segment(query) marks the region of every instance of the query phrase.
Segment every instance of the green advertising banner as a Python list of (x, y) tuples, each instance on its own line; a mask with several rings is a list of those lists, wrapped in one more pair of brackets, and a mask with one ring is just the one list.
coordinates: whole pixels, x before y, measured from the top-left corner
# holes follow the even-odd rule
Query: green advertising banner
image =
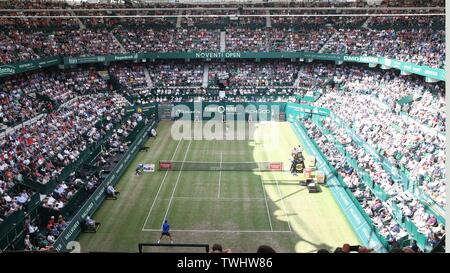
[(403, 62), (393, 59), (379, 57), (379, 59), (378, 64), (397, 69), (407, 72), (439, 80), (444, 81), (445, 81), (445, 70), (443, 69), (433, 68), (426, 66), (418, 65), (416, 64)]
[(144, 59), (150, 60), (167, 59), (181, 59), (185, 60), (196, 59), (202, 59), (206, 60), (217, 59), (272, 59), (311, 60), (321, 60), (341, 62), (349, 62), (366, 63), (371, 66), (381, 65), (385, 68), (394, 68), (402, 71), (419, 75), (429, 78), (437, 80), (445, 81), (445, 70), (403, 62), (393, 59), (380, 57), (364, 56), (352, 56), (340, 54), (327, 54), (311, 52), (166, 52), (162, 53), (156, 52), (147, 52), (145, 53), (133, 53), (97, 56), (75, 57), (70, 57), (58, 56), (30, 61), (5, 65), (0, 65), (0, 78), (11, 75), (50, 66), (54, 66), (62, 64), (67, 65), (123, 61), (136, 61)]
[(312, 115), (327, 116), (330, 114), (330, 110), (326, 108), (322, 108), (304, 104), (292, 103), (287, 103), (286, 106), (286, 116), (288, 121), (292, 122), (298, 120), (299, 120), (300, 117), (304, 117), (306, 115)]
[(252, 115), (253, 120), (265, 121), (274, 120), (280, 120), (286, 108), (286, 103), (280, 102), (188, 102), (184, 103), (174, 103), (172, 106), (172, 115), (176, 120), (181, 118), (194, 120), (199, 119), (205, 120), (216, 119), (222, 119), (224, 115), (226, 119), (233, 119), (237, 120), (242, 119), (248, 120), (249, 116)]
[(150, 52), (144, 53), (125, 54), (87, 57), (64, 57), (64, 65), (103, 62), (125, 61), (147, 59), (151, 60), (164, 59), (203, 59), (207, 60), (212, 59), (288, 59), (311, 60), (320, 60), (344, 62), (349, 62), (366, 63), (372, 65), (382, 65), (388, 68), (393, 68), (419, 75), (443, 81), (445, 81), (445, 70), (423, 66), (411, 63), (402, 62), (392, 59), (382, 57), (362, 56), (353, 56), (338, 54), (328, 54), (309, 52), (171, 52), (165, 53)]
[(50, 58), (46, 58), (35, 60), (23, 62), (10, 64), (6, 65), (1, 65), (0, 63), (0, 78), (5, 77), (24, 72), (28, 71), (35, 70), (47, 67), (54, 66), (61, 64), (61, 58), (59, 57), (48, 57)]

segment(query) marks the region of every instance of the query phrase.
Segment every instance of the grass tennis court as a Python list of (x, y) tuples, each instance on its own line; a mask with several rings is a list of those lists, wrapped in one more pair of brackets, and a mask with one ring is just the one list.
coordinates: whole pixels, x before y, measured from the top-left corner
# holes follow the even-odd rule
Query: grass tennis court
[[(280, 252), (314, 252), (319, 248), (333, 249), (345, 243), (358, 244), (358, 240), (327, 188), (322, 185), (320, 193), (308, 193), (307, 189), (299, 185), (298, 178), (293, 176), (287, 171), (266, 172), (250, 171), (183, 171), (183, 165), (180, 171), (157, 171), (136, 176), (134, 170), (138, 163), (148, 163), (158, 165), (159, 160), (169, 160), (187, 162), (245, 162), (282, 161), (288, 170), (290, 151), (300, 143), (288, 122), (259, 123), (256, 129), (254, 140), (173, 140), (171, 136), (171, 122), (162, 121), (158, 128), (158, 136), (149, 140), (147, 144), (150, 148), (147, 152), (140, 152), (115, 188), (122, 193), (117, 200), (106, 200), (93, 218), (103, 224), (96, 234), (82, 234), (79, 239), (82, 251), (101, 251), (136, 252), (139, 243), (154, 243), (158, 240), (163, 219), (167, 218), (171, 224), (172, 234), (176, 243), (219, 243), (235, 252), (254, 252), (261, 243), (270, 245)], [(279, 138), (275, 141), (264, 136), (271, 130), (277, 130)], [(165, 251), (180, 251), (174, 248)], [(149, 251), (159, 251), (156, 247)], [(169, 239), (163, 239), (165, 244)]]

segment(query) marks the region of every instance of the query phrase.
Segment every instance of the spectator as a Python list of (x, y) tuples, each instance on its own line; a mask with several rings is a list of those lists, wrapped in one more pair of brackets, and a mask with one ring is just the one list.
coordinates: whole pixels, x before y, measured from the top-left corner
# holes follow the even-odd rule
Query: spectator
[(25, 251), (31, 251), (33, 248), (30, 237), (31, 236), (27, 234), (25, 237), (24, 243), (25, 247)]
[(210, 253), (232, 253), (231, 249), (223, 249), (222, 245), (220, 244), (214, 244), (211, 249)]
[(96, 224), (94, 220), (89, 216), (87, 216), (85, 220), (85, 227), (86, 229), (95, 230), (96, 226)]
[(107, 189), (106, 189), (108, 197), (109, 196), (116, 197), (116, 192), (112, 185), (108, 185)]
[(267, 245), (263, 245), (259, 246), (256, 252), (257, 253), (276, 253), (276, 251), (271, 247)]

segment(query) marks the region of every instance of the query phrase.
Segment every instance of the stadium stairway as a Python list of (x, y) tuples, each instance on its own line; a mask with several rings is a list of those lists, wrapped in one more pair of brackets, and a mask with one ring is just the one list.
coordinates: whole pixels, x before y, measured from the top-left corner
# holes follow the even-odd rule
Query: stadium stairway
[(204, 66), (203, 79), (202, 87), (205, 88), (209, 87), (208, 86), (208, 82), (209, 70), (209, 65), (207, 62)]
[[(181, 9), (178, 14), (178, 15), (176, 23), (176, 28), (181, 28), (181, 24), (183, 11)], [(190, 11), (189, 12), (190, 14)]]
[(226, 48), (226, 42), (225, 44), (226, 35), (225, 31), (221, 31), (220, 34), (220, 52), (225, 52)]
[(124, 47), (114, 35), (112, 32), (109, 32), (109, 34), (113, 41), (115, 41), (119, 46), (124, 53), (126, 52), (126, 49)]
[(327, 41), (328, 42), (324, 43), (324, 45), (319, 51), (319, 53), (323, 53), (323, 52), (325, 49), (329, 41), (330, 41), (335, 38), (335, 37), (337, 34), (338, 33), (334, 33)]
[(143, 69), (144, 73), (148, 88), (152, 89), (154, 86), (148, 70), (146, 66), (143, 66)]
[(300, 76), (301, 70), (299, 70), (296, 78), (293, 85), (295, 87), (293, 88), (298, 88), (300, 83)]
[[(78, 23), (81, 30), (85, 29), (86, 28), (84, 24), (82, 22), (78, 17), (75, 17), (75, 19)], [(76, 14), (72, 11), (70, 11), (70, 15), (72, 16), (76, 16)], [(67, 8), (70, 10), (71, 10), (71, 7)]]
[(270, 10), (266, 10), (266, 15), (267, 13), (266, 20), (266, 26), (267, 28), (271, 28), (271, 23)]
[(372, 17), (368, 17), (368, 19), (366, 20), (362, 26), (362, 28), (368, 29), (369, 28), (368, 25), (371, 20)]

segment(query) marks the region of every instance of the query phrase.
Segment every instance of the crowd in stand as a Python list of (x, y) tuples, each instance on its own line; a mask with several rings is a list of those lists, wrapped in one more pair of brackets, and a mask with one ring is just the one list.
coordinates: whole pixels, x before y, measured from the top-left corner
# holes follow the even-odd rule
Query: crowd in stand
[(187, 10), (182, 18), (181, 23), (183, 27), (187, 27), (189, 28), (197, 26), (201, 27), (214, 28), (218, 26), (227, 24), (227, 20), (229, 20), (229, 17), (215, 16), (216, 15), (229, 15), (236, 14), (236, 10), (211, 10), (203, 9), (201, 10)]
[(263, 87), (286, 86), (293, 86), (295, 80), (298, 72), (298, 66), (294, 64), (285, 62), (270, 63), (236, 62), (228, 62), (226, 63), (211, 63), (210, 66), (208, 78), (214, 81), (222, 76), (227, 80), (228, 86), (235, 87)]
[(167, 51), (183, 51), (192, 52), (215, 51), (220, 51), (220, 39), (218, 31), (194, 28), (192, 29), (181, 29), (174, 33), (172, 40), (172, 44), (176, 45), (178, 48), (173, 49)]
[(213, 51), (219, 51), (219, 34), (217, 31), (193, 28), (191, 29), (166, 29), (162, 30), (146, 29), (136, 29), (132, 30), (121, 28), (116, 28), (114, 33), (127, 52), (190, 52)]
[[(6, 218), (15, 212), (23, 209), (30, 200), (31, 197), (35, 192), (29, 189), (18, 190), (14, 188), (14, 183), (6, 181), (3, 181), (0, 176), (0, 224), (5, 221)], [(1, 169), (5, 167), (3, 163), (0, 167), (0, 173)]]
[(40, 251), (45, 252), (54, 251), (53, 246), (58, 238), (62, 233), (67, 228), (68, 224), (62, 215), (59, 215), (57, 219), (52, 215), (44, 227), (39, 227), (37, 223), (32, 221), (29, 217), (26, 218), (24, 227), (25, 231), (24, 248), (25, 251)]
[(174, 63), (167, 63), (161, 64), (151, 67), (150, 76), (155, 86), (167, 87), (182, 86), (187, 86), (191, 87), (196, 86), (201, 86), (203, 80), (203, 76), (204, 70), (202, 65), (192, 64), (188, 64), (178, 65)]
[(59, 109), (34, 123), (23, 127), (7, 135), (1, 145), (1, 162), (2, 167), (1, 176), (8, 182), (19, 182), (26, 179), (45, 184), (58, 177), (63, 168), (76, 161), (81, 152), (91, 143), (98, 139), (104, 129), (95, 127), (98, 121), (105, 118), (106, 128), (118, 116), (125, 103), (123, 97), (111, 97), (100, 94), (84, 97), (80, 97), (63, 106)]
[(345, 92), (336, 91), (332, 92), (328, 92), (318, 100), (316, 105), (329, 108), (339, 117), (352, 127), (367, 143), (378, 150), (381, 155), (386, 157), (395, 167), (405, 170), (409, 174), (409, 178), (412, 183), (416, 183), (423, 190), (429, 194), (432, 199), (436, 201), (439, 205), (444, 207), (446, 203), (445, 198), (445, 140), (436, 133), (424, 130), (421, 126), (411, 121), (402, 118), (388, 109), (371, 100), (367, 97), (350, 91)]
[(287, 28), (258, 28), (254, 29), (242, 28), (228, 28), (226, 35), (226, 50), (229, 51), (259, 52), (270, 51), (286, 51), (290, 52), (295, 51), (301, 51), (318, 52), (327, 42), (334, 33), (334, 29), (328, 28), (319, 30), (297, 31)]
[[(0, 35), (0, 63), (11, 63), (56, 55), (79, 56), (145, 52), (206, 51), (217, 51), (221, 48), (219, 31), (226, 29), (225, 45), (227, 51), (306, 51), (364, 56), (380, 56), (437, 68), (443, 68), (445, 63), (444, 20), (442, 16), (382, 17), (348, 16), (343, 11), (342, 16), (316, 17), (290, 16), (271, 16), (272, 27), (266, 27), (266, 14), (264, 10), (250, 8), (241, 10), (188, 10), (183, 14), (181, 28), (172, 25), (176, 18), (110, 18), (83, 18), (79, 20), (72, 18), (60, 18), (56, 20), (45, 18), (21, 19), (17, 21), (8, 18), (2, 19), (1, 24), (7, 26), (7, 31)], [(78, 11), (79, 15), (85, 16), (90, 15), (104, 16), (131, 15), (130, 11), (119, 11)], [(305, 10), (273, 10), (274, 15), (302, 15)], [(139, 15), (163, 15), (174, 16), (173, 11), (138, 11)], [(85, 4), (81, 8), (117, 8), (116, 4)], [(43, 3), (37, 3), (21, 6), (21, 8), (44, 8)], [(236, 20), (224, 17), (216, 17), (211, 15), (232, 15), (237, 14), (243, 15)], [(30, 15), (45, 15), (50, 12), (31, 12)], [(172, 22), (171, 27), (164, 27), (165, 22)], [(30, 28), (30, 26), (42, 26), (38, 30)], [(53, 28), (45, 27), (54, 22)], [(63, 15), (73, 14), (65, 11)], [(189, 17), (202, 15), (206, 17)], [(319, 11), (324, 14), (330, 11)], [(84, 23), (85, 29), (79, 26)], [(361, 27), (366, 23), (368, 28)]]
[(40, 75), (38, 79), (40, 88), (40, 94), (48, 97), (60, 104), (64, 103), (78, 96), (93, 93), (100, 93), (106, 91), (108, 87), (106, 81), (100, 77), (95, 69), (91, 68), (87, 68), (85, 69), (72, 70), (61, 72), (54, 72), (50, 74)]
[(257, 26), (262, 27), (266, 25), (266, 11), (263, 9), (244, 9), (239, 11), (238, 16), (238, 20), (230, 20), (230, 25), (234, 27), (247, 26), (253, 26), (251, 27)]
[[(15, 185), (28, 180), (39, 182), (44, 184), (57, 177), (64, 167), (75, 161), (88, 144), (99, 137), (99, 133), (94, 126), (97, 121), (102, 118), (110, 120), (115, 118), (115, 114), (124, 104), (124, 99), (106, 96), (96, 95), (97, 91), (104, 91), (106, 85), (93, 70), (89, 69), (55, 72), (55, 71), (31, 73), (27, 78), (16, 76), (7, 78), (0, 83), (1, 97), (1, 110), (0, 115), (2, 125), (11, 126), (18, 122), (34, 117), (46, 108), (51, 111), (52, 103), (45, 107), (46, 102), (37, 98), (37, 94), (47, 97), (57, 103), (63, 103), (77, 96), (93, 93), (93, 97), (82, 97), (74, 100), (35, 122), (2, 136), (0, 143), (0, 222), (4, 221), (9, 215), (20, 209), (27, 203), (34, 192), (26, 189), (22, 190), (16, 189)], [(61, 183), (53, 193), (60, 198), (47, 200), (42, 204), (57, 208), (62, 208), (65, 200), (70, 199), (75, 192), (73, 187)]]
[[(156, 63), (148, 65), (142, 64), (127, 64), (115, 65), (110, 68), (110, 73), (122, 86), (130, 97), (138, 98), (139, 102), (182, 101), (192, 101), (195, 96), (207, 101), (240, 101), (244, 100), (251, 101), (266, 101), (275, 100), (286, 101), (291, 100), (298, 89), (293, 86), (298, 73), (298, 66), (292, 63), (284, 62), (275, 64), (266, 62), (260, 63), (242, 62), (222, 63), (218, 62), (185, 64), (177, 62), (169, 63)], [(203, 87), (205, 65), (209, 66), (207, 88)], [(226, 90), (227, 98), (219, 98), (219, 90)], [(144, 69), (148, 69), (151, 82), (148, 82), (145, 76)], [(324, 81), (315, 79), (313, 84), (318, 85)], [(306, 85), (306, 73), (302, 82)]]
[(374, 225), (378, 228), (379, 232), (385, 239), (391, 243), (399, 241), (407, 235), (406, 231), (400, 227), (383, 202), (375, 196), (363, 182), (354, 169), (347, 163), (345, 158), (338, 150), (332, 142), (327, 140), (327, 138), (318, 128), (314, 123), (309, 120), (305, 120), (304, 124), (308, 131), (308, 133), (314, 140), (338, 173), (360, 203), (362, 207), (370, 218), (371, 218)]
[(16, 124), (34, 117), (44, 110), (45, 106), (45, 103), (37, 99), (35, 90), (32, 90), (30, 85), (22, 86), (14, 81), (10, 81), (0, 82), (0, 128), (4, 126), (8, 127), (16, 125)]
[[(0, 127), (3, 125), (10, 127), (18, 123), (31, 119), (46, 110), (50, 111), (54, 108), (50, 102), (61, 104), (66, 102), (78, 95), (100, 92), (106, 90), (107, 86), (106, 82), (97, 74), (96, 70), (91, 68), (74, 70), (38, 72), (29, 74), (27, 78), (20, 75), (0, 80)], [(47, 101), (40, 98), (37, 96), (45, 96)]]
[[(394, 196), (403, 191), (401, 183), (396, 183), (392, 178), (389, 173), (384, 170), (382, 165), (380, 161), (375, 160), (364, 148), (358, 146), (353, 142), (351, 137), (344, 128), (340, 128), (336, 123), (334, 123), (330, 117), (328, 117), (322, 121), (325, 127), (325, 128), (334, 133), (337, 139), (340, 143), (344, 145), (346, 153), (350, 156), (357, 161), (359, 167), (363, 170), (367, 172), (375, 183), (379, 184), (382, 189), (390, 196)], [(352, 186), (356, 187), (359, 185), (354, 185)], [(349, 185), (350, 183), (346, 183)]]
[[(0, 2), (0, 9), (19, 9), (23, 11), (15, 11), (6, 15), (23, 16), (55, 16), (53, 15), (69, 16), (72, 14), (68, 11), (61, 11), (57, 13), (49, 11), (29, 11), (33, 9), (48, 9), (50, 4), (52, 9), (68, 9), (69, 5), (65, 2), (52, 2), (51, 4), (46, 1), (16, 1), (12, 2), (8, 1)], [(20, 17), (18, 18), (6, 18), (0, 19), (0, 25), (5, 25), (8, 29), (16, 28), (34, 30), (41, 28), (70, 28), (79, 24), (74, 18), (47, 18), (43, 17), (39, 18), (30, 18)]]
[(444, 30), (434, 31), (428, 28), (421, 29), (405, 29), (397, 31), (392, 29), (384, 30), (358, 29), (340, 29), (327, 41), (323, 53), (337, 53), (361, 56), (380, 56), (432, 67), (439, 68), (443, 67), (445, 62), (445, 37)]
[[(427, 28), (398, 30), (344, 29), (337, 30), (330, 28), (315, 30), (295, 30), (291, 28), (227, 28), (225, 39), (226, 51), (248, 51), (252, 52), (271, 51), (302, 51), (317, 52), (363, 56), (380, 56), (437, 68), (444, 68), (445, 58), (445, 47), (443, 30), (433, 31)], [(193, 27), (176, 29), (124, 28), (117, 28), (111, 33), (106, 30), (60, 30), (50, 33), (17, 31), (13, 30), (1, 35), (0, 50), (0, 63), (9, 63), (56, 55), (79, 56), (101, 55), (144, 52), (191, 52), (218, 51), (220, 47), (220, 31)]]
[(428, 28), (435, 29), (442, 29), (445, 22), (445, 18), (441, 16), (414, 16), (408, 17), (390, 16), (388, 17), (372, 17), (368, 22), (368, 27), (372, 29), (394, 29), (398, 30), (405, 29), (424, 29)]
[[(304, 90), (317, 90), (321, 92), (325, 91), (330, 82), (340, 85), (343, 89), (362, 94), (370, 94), (399, 114), (401, 110), (420, 123), (439, 132), (445, 132), (446, 123), (444, 87), (443, 83), (425, 83), (421, 78), (413, 76), (401, 76), (397, 72), (389, 70), (369, 70), (360, 66), (348, 66), (338, 67), (333, 65), (317, 63), (297, 65), (290, 63), (284, 63), (275, 64), (267, 63), (233, 62), (229, 63), (211, 62), (213, 63), (200, 63), (186, 64), (176, 63), (149, 65), (148, 69), (151, 73), (151, 80), (158, 89), (155, 94), (162, 95), (174, 95), (185, 90), (186, 94), (190, 94), (195, 89), (199, 95), (205, 92), (198, 89), (202, 86), (204, 66), (208, 64), (208, 92), (219, 89), (219, 83), (223, 84), (228, 95), (274, 95), (278, 94), (291, 96)], [(142, 94), (150, 94), (143, 70), (143, 65), (118, 65), (112, 70), (122, 84), (129, 89), (143, 87), (147, 88)], [(402, 98), (412, 96), (412, 102), (401, 106), (398, 102)], [(170, 87), (179, 90), (166, 90)]]
[[(154, 86), (158, 88), (156, 95), (172, 95), (184, 90), (189, 95), (192, 87), (197, 93), (202, 94), (199, 89), (202, 85), (204, 68), (208, 64), (208, 92), (225, 88), (229, 95), (243, 94), (248, 95), (274, 95), (278, 94), (291, 96), (296, 93), (309, 92), (313, 90), (324, 92), (332, 82), (344, 89), (348, 89), (359, 94), (369, 94), (378, 99), (397, 113), (404, 112), (422, 124), (440, 132), (445, 132), (445, 100), (443, 83), (427, 83), (417, 76), (402, 76), (391, 70), (369, 70), (361, 66), (350, 66), (346, 65), (341, 67), (325, 63), (297, 64), (284, 62), (277, 64), (263, 62), (259, 63), (245, 62), (230, 62), (224, 63), (218, 62), (185, 64), (173, 62), (167, 64), (155, 63), (147, 66)], [(150, 95), (150, 87), (146, 81), (143, 69), (144, 65), (125, 65), (121, 64), (112, 67), (111, 71), (127, 89), (142, 88), (147, 90), (140, 90), (141, 95)], [(400, 105), (399, 100), (408, 96), (412, 97), (411, 103)], [(167, 90), (167, 88), (174, 88), (179, 90)], [(219, 88), (220, 83), (224, 85)]]
[[(83, 25), (92, 28), (111, 28), (119, 26), (131, 26), (134, 28), (157, 27), (175, 27), (175, 18), (171, 17), (164, 18), (160, 17), (144, 17), (140, 18), (136, 17), (107, 17), (110, 16), (117, 16), (121, 15), (126, 16), (140, 15), (141, 16), (170, 15), (174, 15), (178, 12), (171, 10), (148, 10), (128, 11), (123, 9), (133, 8), (121, 3), (115, 3), (111, 4), (105, 3), (93, 3), (81, 2), (76, 8), (85, 10), (74, 12), (74, 14), (85, 16), (98, 16), (96, 17), (81, 17), (80, 19)], [(112, 10), (114, 11), (106, 10), (97, 10), (100, 9), (122, 9), (122, 11)]]
[[(102, 176), (109, 165), (113, 164), (111, 158), (118, 155), (123, 155), (128, 150), (129, 144), (126, 140), (127, 137), (143, 119), (142, 114), (136, 113), (127, 118), (117, 129), (114, 129), (111, 135), (104, 144), (104, 148), (96, 158), (93, 164), (96, 168), (96, 173), (87, 175), (83, 173), (73, 173), (64, 181), (57, 186), (54, 191), (47, 195), (42, 202), (42, 206), (48, 208), (60, 211), (78, 191), (84, 191), (88, 193), (88, 196), (94, 192), (103, 180), (103, 176)], [(112, 123), (108, 123), (110, 124), (105, 128), (110, 130), (112, 127)], [(123, 116), (124, 112), (120, 115)]]
[(83, 29), (85, 30), (75, 30), (68, 32), (62, 31), (55, 34), (56, 38), (62, 40), (60, 44), (61, 55), (76, 56), (89, 56), (125, 53), (120, 44), (112, 34), (106, 30), (92, 31), (94, 30)]
[[(325, 16), (328, 14), (335, 14), (334, 11), (326, 10), (316, 11), (318, 10), (296, 10), (294, 9), (290, 10), (275, 10), (270, 13), (276, 16), (271, 17), (271, 22), (274, 27), (285, 26), (301, 29), (320, 29), (328, 27), (341, 28), (352, 28), (361, 27), (368, 19), (364, 16), (345, 16), (347, 12), (344, 11), (337, 15), (345, 15), (343, 16)], [(349, 13), (356, 14), (360, 14), (366, 12), (363, 10), (353, 10)], [(311, 15), (311, 14), (319, 16), (300, 16), (303, 15)]]
[[(382, 168), (362, 147), (358, 147), (354, 144), (349, 136), (345, 134), (343, 130), (334, 124), (327, 128), (336, 134), (337, 138), (345, 147), (347, 153), (357, 160), (358, 167), (368, 172), (373, 181), (381, 186), (390, 197), (387, 201), (380, 200), (366, 185), (367, 181), (363, 182), (362, 174), (351, 167), (345, 157), (336, 147), (331, 140), (325, 136), (311, 120), (306, 120), (304, 123), (310, 135), (315, 141), (342, 178), (345, 183), (360, 203), (365, 211), (371, 218), (373, 223), (378, 229), (380, 234), (392, 245), (398, 243), (407, 237), (407, 233), (405, 229), (400, 226), (394, 215), (392, 206), (394, 202), (401, 210), (402, 214), (413, 222), (417, 227), (419, 232), (425, 235), (431, 245), (435, 246), (445, 233), (445, 228), (443, 223), (439, 223), (434, 215), (427, 212), (423, 204), (420, 203), (418, 199), (408, 195), (402, 188), (399, 182), (394, 182), (390, 176)], [(331, 119), (328, 118), (325, 124), (331, 125)]]
[(128, 150), (130, 140), (126, 139), (142, 121), (147, 122), (142, 115), (138, 113), (134, 113), (124, 122), (121, 125), (118, 129), (114, 130), (113, 134), (109, 137), (105, 143), (105, 147), (97, 157), (95, 160), (94, 166), (96, 166), (102, 173), (109, 165), (113, 164), (110, 159), (114, 156), (118, 154), (124, 154)]
[(32, 48), (24, 46), (17, 42), (17, 38), (13, 36), (9, 36), (4, 33), (0, 33), (0, 64), (12, 63), (17, 62), (39, 58), (39, 56), (34, 52)]
[[(338, 247), (334, 249), (333, 253), (373, 253), (376, 251), (372, 248), (368, 247), (359, 245), (355, 245), (351, 246), (351, 245), (347, 243), (342, 245), (342, 247)], [(422, 251), (417, 244), (417, 241), (413, 240), (411, 240), (410, 244), (406, 246), (402, 247), (398, 243), (394, 242), (391, 244), (391, 248), (390, 253), (423, 253), (423, 249)], [(331, 253), (329, 250), (325, 249), (320, 249), (316, 252), (319, 253)]]
[[(114, 123), (121, 120), (125, 113), (124, 108), (126, 101), (122, 96), (107, 94), (93, 94), (79, 96), (46, 117), (17, 131), (7, 135), (1, 144), (0, 167), (0, 225), (10, 215), (26, 206), (34, 192), (28, 189), (20, 189), (16, 187), (17, 182), (23, 182), (27, 179), (37, 182), (46, 183), (58, 176), (65, 167), (77, 160), (79, 156), (90, 144), (95, 143), (113, 128)], [(106, 147), (96, 159), (97, 174), (86, 177), (72, 174), (64, 181), (58, 184), (42, 201), (42, 206), (53, 210), (61, 211), (76, 193), (81, 190), (92, 194), (103, 179), (101, 174), (110, 162), (110, 158), (118, 154), (124, 154), (128, 148), (127, 137), (138, 125), (144, 119), (141, 114), (135, 113), (121, 123), (119, 127), (115, 129), (105, 143)], [(66, 222), (59, 216), (57, 223), (52, 216), (46, 228), (40, 228), (37, 223), (32, 223), (29, 217), (25, 220), (25, 251), (51, 251), (54, 242), (67, 226)]]
[[(445, 108), (445, 89), (443, 83), (432, 83), (434, 84), (425, 83), (422, 78), (413, 76), (400, 76), (396, 73), (392, 71), (383, 72), (376, 70), (368, 70), (361, 67), (353, 67), (351, 68), (337, 69), (335, 81), (339, 83), (342, 82), (343, 89), (362, 94), (372, 94), (397, 112), (403, 111), (408, 113), (411, 117), (416, 119), (422, 124), (441, 132), (445, 132), (445, 123), (446, 119)], [(396, 102), (402, 98), (412, 95), (413, 99), (412, 104), (406, 104), (402, 106)]]
[[(390, 198), (395, 196), (395, 199), (389, 200), (387, 205), (389, 208), (389, 202), (393, 202), (392, 200), (400, 207), (405, 216), (411, 219), (414, 224), (418, 227), (420, 232), (426, 235), (430, 242), (432, 241), (435, 235), (441, 237), (443, 225), (438, 223), (438, 222), (434, 216), (425, 212), (425, 207), (416, 199), (405, 194), (401, 181), (394, 181), (390, 174), (384, 170), (380, 161), (374, 158), (362, 147), (358, 147), (352, 140), (350, 135), (345, 132), (345, 129), (341, 128), (328, 117), (324, 120), (324, 124), (327, 129), (335, 134), (339, 142), (343, 144), (347, 153), (354, 159), (357, 161), (359, 167), (370, 175), (371, 179), (383, 189)], [(349, 185), (345, 179), (343, 180)], [(356, 187), (359, 185), (354, 185), (352, 186)], [(358, 196), (357, 192), (354, 196)], [(349, 188), (353, 189), (350, 185)]]
[(132, 64), (134, 65), (129, 64), (125, 66), (117, 64), (110, 66), (109, 71), (112, 76), (119, 81), (120, 84), (125, 88), (129, 90), (131, 89), (143, 87), (146, 85), (146, 81), (144, 72), (143, 65), (137, 64)]

